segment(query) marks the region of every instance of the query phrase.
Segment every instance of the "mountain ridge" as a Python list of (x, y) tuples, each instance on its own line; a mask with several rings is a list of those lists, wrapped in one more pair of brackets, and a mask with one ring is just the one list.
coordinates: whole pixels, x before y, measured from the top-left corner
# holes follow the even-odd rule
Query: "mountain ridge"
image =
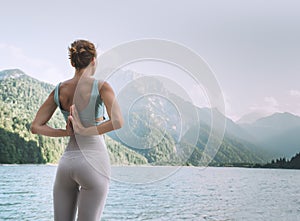
[(251, 124), (240, 124), (241, 127), (246, 131), (253, 137), (252, 142), (263, 147), (263, 149), (268, 150), (273, 150), (272, 158), (285, 157), (290, 158), (296, 153), (300, 151), (300, 140), (298, 135), (298, 131), (300, 131), (300, 116), (287, 112), (277, 112), (270, 115), (259, 119)]
[[(140, 163), (164, 164), (169, 162), (178, 163), (176, 155), (180, 151), (191, 151), (188, 159), (184, 163), (191, 165), (198, 165), (199, 162), (208, 157), (204, 151), (210, 132), (211, 116), (213, 109), (195, 107), (189, 102), (182, 99), (173, 94), (169, 94), (169, 99), (176, 102), (181, 111), (184, 113), (182, 117), (178, 118), (176, 110), (171, 106), (172, 104), (158, 96), (148, 97), (139, 101), (138, 105), (130, 107), (132, 112), (126, 121), (133, 123), (131, 130), (146, 136), (143, 142), (150, 144), (156, 143), (154, 146), (147, 150), (138, 150), (119, 139), (114, 132), (107, 134), (115, 140), (109, 141), (116, 143), (116, 149), (123, 151), (125, 163), (135, 162)], [(39, 136), (33, 139), (32, 134), (28, 133), (28, 129), (33, 116), (39, 106), (54, 87), (53, 85), (42, 82), (27, 75), (23, 72), (17, 73), (19, 69), (13, 69), (9, 78), (9, 70), (5, 70), (4, 74), (0, 71), (0, 76), (7, 76), (0, 79), (0, 99), (2, 110), (0, 107), (0, 127), (12, 132), (18, 132), (24, 139), (37, 141), (38, 147), (42, 147), (45, 143), (50, 146), (60, 147), (54, 151), (41, 148), (43, 153), (47, 162), (54, 161), (58, 159), (63, 149), (65, 141), (57, 139), (50, 139)], [(260, 163), (265, 162), (271, 158), (268, 153), (268, 148), (261, 148), (261, 142), (253, 142), (253, 138), (247, 129), (231, 120), (230, 118), (225, 118), (227, 124), (224, 139), (221, 144), (219, 151), (211, 162), (215, 165), (226, 163), (240, 163), (244, 162), (251, 163)], [(122, 108), (128, 105), (131, 93), (136, 93), (135, 96), (142, 94), (147, 90), (144, 85), (133, 85), (129, 90), (124, 100), (120, 100), (120, 104)], [(52, 122), (54, 126), (64, 126), (61, 114), (58, 111), (56, 119)], [(111, 155), (115, 162), (122, 165), (122, 160), (115, 155)], [(196, 114), (200, 117), (200, 125), (192, 125), (197, 121), (193, 118)], [(216, 120), (221, 119), (224, 117), (221, 113), (215, 113)], [(130, 82), (130, 70), (125, 77), (126, 83)], [(156, 82), (152, 82), (159, 92), (164, 87), (160, 87)], [(17, 113), (17, 109), (24, 110), (21, 118)], [(192, 137), (199, 139), (191, 143), (187, 142)], [(35, 102), (34, 106), (27, 104), (28, 100)], [(162, 139), (160, 144), (156, 142), (157, 138), (166, 138)], [(152, 115), (162, 117), (160, 118), (151, 118)], [(150, 124), (144, 120), (152, 119)], [(137, 74), (133, 73), (134, 78), (137, 78)], [(182, 131), (177, 128), (184, 126)], [(132, 142), (137, 142), (130, 137)], [(114, 81), (110, 82), (114, 87)], [(12, 109), (11, 114), (7, 110)], [(146, 86), (151, 87), (151, 81), (150, 84)], [(111, 147), (109, 151), (114, 151)], [(21, 80), (17, 80), (18, 76)], [(213, 140), (217, 138), (212, 137)]]
[(29, 76), (25, 74), (22, 70), (18, 69), (8, 69), (0, 71), (0, 80), (4, 80), (8, 78), (16, 78), (26, 75), (24, 76)]

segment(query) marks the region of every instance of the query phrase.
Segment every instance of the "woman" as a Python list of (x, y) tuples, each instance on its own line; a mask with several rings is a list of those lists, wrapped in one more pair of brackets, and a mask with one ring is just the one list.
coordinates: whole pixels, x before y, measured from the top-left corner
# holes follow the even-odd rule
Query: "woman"
[[(78, 40), (73, 42), (69, 48), (69, 56), (72, 66), (76, 69), (73, 78), (58, 84), (38, 111), (34, 120), (31, 126), (31, 133), (54, 137), (70, 136), (69, 142), (59, 162), (58, 166), (53, 190), (54, 210), (54, 216), (56, 221), (69, 221), (74, 220), (77, 212), (77, 221), (95, 221), (100, 219), (104, 206), (108, 191), (110, 172), (110, 165), (109, 158), (103, 136), (104, 133), (121, 128), (123, 124), (123, 120), (120, 109), (115, 99), (114, 92), (108, 83), (95, 80), (92, 77), (96, 69), (96, 50), (94, 44), (85, 40)], [(52, 128), (47, 124), (57, 107), (59, 107), (66, 121), (66, 129), (61, 129)], [(104, 105), (105, 105), (109, 119), (104, 122)]]

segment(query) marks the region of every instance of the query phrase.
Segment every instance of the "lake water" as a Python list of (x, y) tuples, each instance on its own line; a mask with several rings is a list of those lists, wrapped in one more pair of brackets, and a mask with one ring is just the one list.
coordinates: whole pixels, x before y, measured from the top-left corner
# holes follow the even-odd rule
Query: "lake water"
[[(176, 170), (172, 167), (144, 167), (130, 166), (128, 167), (113, 167), (113, 176), (102, 220), (114, 221), (131, 220), (139, 221), (144, 220), (193, 220), (197, 221), (206, 220), (231, 220), (252, 221), (262, 220), (281, 221), (288, 220), (295, 221), (300, 220), (300, 170), (262, 169), (234, 168), (215, 168), (211, 167), (205, 168), (183, 167)], [(52, 193), (52, 187), (57, 166), (43, 165), (7, 165), (0, 167), (0, 220), (29, 221), (48, 221), (53, 220)], [(163, 174), (162, 177), (156, 174)]]

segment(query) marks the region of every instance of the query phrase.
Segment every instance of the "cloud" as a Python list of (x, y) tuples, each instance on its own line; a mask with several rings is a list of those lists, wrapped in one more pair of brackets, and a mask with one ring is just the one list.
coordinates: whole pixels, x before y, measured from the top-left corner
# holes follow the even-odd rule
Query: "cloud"
[(300, 107), (299, 109), (300, 104), (299, 103), (300, 91), (294, 90), (290, 90), (289, 93), (290, 96), (283, 97), (280, 101), (271, 96), (266, 97), (264, 98), (264, 102), (258, 105), (258, 104), (252, 106), (251, 109), (253, 112), (256, 111), (269, 115), (278, 112), (280, 113), (287, 112), (300, 116)]
[(50, 62), (50, 61), (34, 57), (30, 57), (24, 52), (22, 48), (16, 47), (18, 46), (2, 43), (0, 43), (0, 54), (1, 64), (0, 68), (1, 70), (5, 69), (18, 68), (22, 70), (27, 74), (39, 80), (50, 83), (55, 84), (64, 79), (65, 79), (63, 72), (57, 66)]
[(250, 107), (251, 112), (257, 112), (265, 115), (269, 115), (274, 113), (277, 112), (282, 112), (279, 102), (272, 96), (268, 96), (263, 98), (263, 102), (259, 104), (255, 104), (251, 106)]
[(264, 100), (268, 106), (269, 107), (274, 107), (272, 108), (277, 107), (279, 106), (279, 105), (278, 101), (273, 97), (271, 96), (267, 97), (265, 97)]

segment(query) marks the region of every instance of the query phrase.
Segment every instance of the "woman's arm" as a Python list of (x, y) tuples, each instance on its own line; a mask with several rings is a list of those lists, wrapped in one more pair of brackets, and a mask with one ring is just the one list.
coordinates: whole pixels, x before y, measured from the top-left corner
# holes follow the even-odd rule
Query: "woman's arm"
[(56, 129), (51, 127), (47, 125), (47, 123), (50, 119), (55, 111), (57, 107), (57, 106), (54, 101), (54, 91), (52, 91), (46, 100), (42, 105), (38, 111), (31, 125), (31, 132), (34, 134), (39, 134), (52, 137), (61, 137), (68, 136), (72, 135), (72, 131), (69, 123), (67, 123), (66, 129)]
[(76, 109), (74, 105), (71, 106), (71, 110), (70, 111), (71, 113), (69, 119), (71, 121), (73, 128), (74, 132), (85, 136), (102, 134), (121, 128), (123, 125), (123, 119), (121, 111), (112, 88), (111, 87), (107, 82), (103, 82), (100, 86), (100, 90), (101, 98), (103, 101), (107, 111), (109, 118), (110, 119), (106, 121), (97, 126), (93, 126), (85, 128), (81, 123), (81, 122)]

